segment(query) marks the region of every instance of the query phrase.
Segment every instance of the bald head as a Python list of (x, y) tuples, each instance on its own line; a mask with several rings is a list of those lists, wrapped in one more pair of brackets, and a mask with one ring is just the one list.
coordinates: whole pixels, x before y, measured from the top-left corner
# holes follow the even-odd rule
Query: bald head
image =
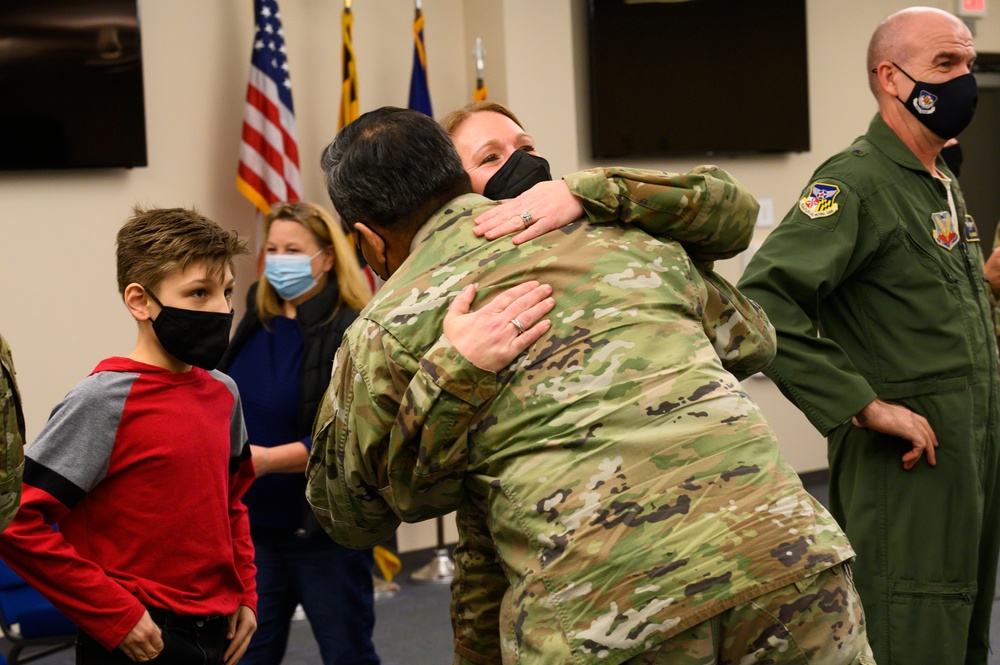
[(923, 36), (929, 31), (946, 30), (955, 30), (968, 34), (968, 29), (957, 17), (945, 11), (930, 7), (910, 7), (889, 15), (877, 27), (869, 43), (867, 55), (867, 66), (870, 88), (877, 98), (881, 89), (877, 75), (872, 72), (881, 62), (888, 61), (901, 64), (911, 62), (924, 42)]

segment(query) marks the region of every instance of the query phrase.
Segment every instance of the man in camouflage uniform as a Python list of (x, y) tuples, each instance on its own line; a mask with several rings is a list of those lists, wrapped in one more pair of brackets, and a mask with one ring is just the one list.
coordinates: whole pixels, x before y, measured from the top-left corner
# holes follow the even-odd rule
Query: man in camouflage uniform
[[(342, 131), (323, 157), (328, 187), (338, 212), (358, 232), (369, 265), (389, 280), (344, 337), (327, 398), (317, 418), (307, 494), (324, 528), (341, 544), (360, 547), (383, 541), (403, 521), (427, 519), (476, 503), (510, 586), (499, 615), (504, 663), (709, 663), (718, 658), (825, 663), (869, 663), (862, 613), (844, 562), (854, 554), (830, 515), (808, 495), (778, 453), (775, 437), (756, 406), (724, 367), (704, 330), (705, 283), (679, 243), (651, 237), (668, 231), (653, 222), (664, 218), (704, 230), (704, 252), (731, 250), (730, 217), (742, 236), (757, 212), (752, 198), (720, 170), (682, 176), (616, 169), (586, 172), (575, 177), (593, 179), (593, 194), (584, 205), (603, 209), (603, 219), (617, 219), (621, 205), (649, 209), (648, 224), (575, 224), (519, 246), (487, 242), (473, 235), (471, 219), (492, 203), (473, 193), (451, 141), (432, 120), (412, 111), (381, 109), (361, 117)], [(447, 302), (469, 283), (486, 295), (531, 277), (552, 284), (558, 304), (551, 330), (511, 366), (495, 373), (479, 369), (440, 334)]]
[(24, 457), (23, 451), (25, 426), (10, 347), (5, 339), (0, 334), (0, 437), (2, 456), (0, 460), (0, 530), (7, 528), (19, 508), (21, 492)]

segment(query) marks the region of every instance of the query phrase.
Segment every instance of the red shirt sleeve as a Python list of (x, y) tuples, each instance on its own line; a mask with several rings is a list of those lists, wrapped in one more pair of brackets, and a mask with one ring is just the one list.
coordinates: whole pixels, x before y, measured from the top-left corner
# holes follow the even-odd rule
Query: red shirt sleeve
[(245, 605), (257, 613), (256, 571), (254, 560), (254, 548), (250, 534), (248, 511), (241, 499), (256, 477), (249, 452), (249, 443), (244, 443), (244, 452), (239, 459), (236, 471), (230, 477), (230, 503), (229, 507), (232, 535), (234, 563), (244, 586), (244, 595), (240, 605)]
[(45, 597), (79, 628), (109, 650), (115, 648), (141, 618), (146, 609), (134, 596), (109, 577), (100, 566), (80, 556), (76, 549), (66, 541), (60, 532), (53, 530), (53, 524), (69, 511), (66, 507), (48, 493), (25, 482), (20, 507), (12, 523), (0, 536), (0, 555), (12, 569)]

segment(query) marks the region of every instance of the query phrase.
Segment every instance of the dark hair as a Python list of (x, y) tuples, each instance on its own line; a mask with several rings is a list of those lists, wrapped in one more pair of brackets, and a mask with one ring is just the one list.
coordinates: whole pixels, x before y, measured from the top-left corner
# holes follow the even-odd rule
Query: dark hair
[(249, 253), (246, 240), (239, 237), (236, 232), (225, 230), (193, 209), (145, 209), (135, 206), (132, 217), (122, 226), (117, 235), (117, 276), (119, 292), (123, 294), (128, 284), (137, 283), (148, 289), (155, 289), (165, 277), (176, 271), (182, 271), (194, 263), (205, 262), (212, 274), (221, 274), (226, 267), (234, 271), (234, 257)]
[(330, 199), (347, 226), (363, 221), (394, 231), (402, 231), (419, 226), (438, 208), (454, 197), (471, 191), (471, 184), (450, 137), (434, 120), (420, 112), (393, 107), (383, 107), (364, 114), (343, 128), (323, 153), (321, 163)]

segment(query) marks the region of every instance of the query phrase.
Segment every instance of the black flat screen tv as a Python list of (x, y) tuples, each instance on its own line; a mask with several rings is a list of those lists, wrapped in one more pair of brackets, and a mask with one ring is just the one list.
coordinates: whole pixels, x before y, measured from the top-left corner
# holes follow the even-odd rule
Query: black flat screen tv
[(805, 0), (769, 0), (760, 3), (743, 0), (589, 0), (590, 109), (594, 158), (651, 157), (682, 155), (741, 154), (809, 151), (810, 141)]
[(0, 169), (11, 170), (146, 166), (147, 160), (141, 54), (137, 0), (0, 0), (0, 134)]

